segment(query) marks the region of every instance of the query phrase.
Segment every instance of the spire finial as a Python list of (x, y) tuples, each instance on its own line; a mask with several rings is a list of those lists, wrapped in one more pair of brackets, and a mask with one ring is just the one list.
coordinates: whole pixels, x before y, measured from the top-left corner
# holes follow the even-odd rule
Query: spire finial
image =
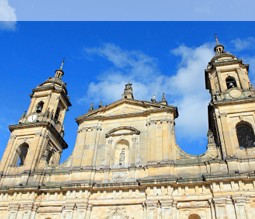
[(215, 33), (214, 36), (216, 41), (216, 45), (220, 45), (218, 37)]
[(94, 109), (94, 103), (92, 102), (90, 106), (89, 111), (95, 110)]
[(215, 50), (216, 54), (219, 54), (217, 55), (224, 53), (224, 46), (221, 44), (220, 43), (217, 35), (215, 33), (214, 35), (216, 42), (216, 46), (214, 48), (214, 52)]
[(132, 85), (129, 81), (125, 86), (124, 92), (122, 96), (123, 99), (134, 99)]
[(100, 101), (99, 105), (99, 109), (100, 108), (103, 106), (102, 101)]
[(64, 60), (66, 59), (63, 58), (60, 66), (60, 70), (62, 70), (64, 65)]
[(163, 104), (168, 105), (165, 95), (165, 93), (162, 93), (162, 97), (161, 104)]
[(166, 93), (162, 93), (162, 101), (166, 101), (165, 94)]
[(55, 76), (56, 78), (60, 78), (61, 79), (64, 74), (63, 70), (64, 62), (64, 58), (63, 58), (59, 69), (55, 71)]

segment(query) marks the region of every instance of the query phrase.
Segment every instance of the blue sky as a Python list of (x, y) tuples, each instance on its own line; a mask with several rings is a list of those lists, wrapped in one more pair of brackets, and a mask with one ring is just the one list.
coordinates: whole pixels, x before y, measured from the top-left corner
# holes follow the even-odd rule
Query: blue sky
[(178, 107), (179, 111), (179, 117), (176, 121), (176, 132), (178, 144), (187, 152), (194, 154), (199, 154), (205, 152), (207, 127), (207, 108), (210, 98), (204, 84), (204, 70), (214, 54), (213, 49), (215, 44), (214, 37), (215, 32), (219, 37), (220, 42), (224, 44), (227, 51), (242, 59), (250, 65), (250, 76), (253, 83), (255, 79), (255, 22), (250, 22), (17, 22), (11, 29), (5, 27), (0, 30), (0, 71), (1, 77), (0, 96), (1, 100), (0, 111), (0, 155), (1, 157), (9, 137), (8, 125), (17, 123), (23, 112), (28, 109), (32, 89), (54, 74), (54, 72), (60, 65), (62, 58), (65, 58), (64, 75), (63, 79), (67, 84), (68, 91), (73, 105), (67, 113), (65, 121), (65, 139), (70, 147), (63, 153), (62, 162), (70, 155), (75, 143), (77, 127), (75, 118), (87, 112), (92, 101), (97, 106), (101, 99), (104, 105), (121, 98), (124, 86), (129, 81), (133, 83), (134, 95), (136, 99), (150, 100), (153, 95), (160, 101), (162, 92), (165, 92), (169, 103)]
[(73, 1), (69, 0), (43, 0), (0, 0), (0, 20), (39, 21), (43, 21), (48, 20), (53, 21), (85, 21), (106, 20), (110, 21), (125, 20), (141, 21), (162, 20), (169, 20), (173, 21), (178, 20), (191, 20), (195, 21), (200, 20), (211, 20), (215, 21), (226, 20), (254, 20), (255, 16), (254, 11), (255, 4), (253, 0), (222, 0), (192, 0), (178, 0), (173, 1), (167, 0), (121, 0), (77, 0)]

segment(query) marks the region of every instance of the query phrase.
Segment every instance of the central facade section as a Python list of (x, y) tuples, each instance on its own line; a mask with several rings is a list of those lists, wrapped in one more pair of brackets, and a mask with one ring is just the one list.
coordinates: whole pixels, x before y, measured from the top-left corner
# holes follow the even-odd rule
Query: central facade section
[[(121, 99), (107, 106), (102, 106), (97, 109), (90, 109), (87, 114), (80, 117), (76, 120), (79, 125), (77, 140), (71, 163), (73, 167), (93, 167), (104, 172), (108, 168), (112, 174), (105, 175), (103, 179), (107, 181), (126, 180), (135, 180), (136, 177), (132, 176), (132, 171), (126, 171), (129, 169), (144, 167), (148, 165), (158, 165), (159, 163), (172, 161), (181, 157), (180, 150), (175, 141), (174, 128), (174, 120), (178, 115), (177, 108), (168, 105), (166, 101), (157, 102), (139, 101), (134, 99), (131, 85), (127, 84)], [(130, 91), (127, 93), (127, 86)]]

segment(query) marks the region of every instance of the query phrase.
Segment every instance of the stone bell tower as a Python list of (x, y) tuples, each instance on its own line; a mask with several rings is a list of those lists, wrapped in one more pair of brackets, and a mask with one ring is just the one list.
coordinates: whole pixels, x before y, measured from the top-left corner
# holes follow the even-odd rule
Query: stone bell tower
[(64, 132), (63, 123), (66, 112), (71, 104), (67, 95), (66, 85), (62, 80), (62, 76), (64, 75), (63, 66), (63, 61), (60, 67), (55, 73), (55, 76), (50, 78), (38, 86), (32, 91), (30, 104), (27, 111), (21, 117), (18, 124), (9, 126), (11, 133), (10, 138), (3, 156), (1, 163), (1, 171), (5, 174), (12, 174), (21, 173), (25, 171), (31, 171), (49, 166), (56, 166), (59, 162), (61, 154), (63, 149), (67, 148), (67, 145), (63, 138)]
[(208, 89), (211, 95), (211, 101), (208, 108), (209, 116), (209, 129), (213, 131), (215, 140), (221, 150), (222, 158), (242, 158), (255, 157), (255, 139), (254, 135), (255, 123), (255, 91), (251, 83), (248, 75), (249, 67), (246, 63), (245, 65), (242, 60), (229, 53), (224, 50), (224, 46), (220, 44), (218, 38), (216, 37), (215, 55), (208, 64), (207, 68), (205, 71), (205, 77), (206, 89)]

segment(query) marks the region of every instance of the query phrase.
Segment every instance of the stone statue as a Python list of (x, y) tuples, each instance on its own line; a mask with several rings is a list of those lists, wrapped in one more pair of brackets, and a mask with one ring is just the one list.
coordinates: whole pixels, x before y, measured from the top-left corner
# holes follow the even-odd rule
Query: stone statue
[(119, 163), (120, 165), (124, 163), (123, 162), (125, 161), (125, 149), (123, 148), (119, 156)]
[(208, 144), (215, 144), (214, 136), (212, 131), (210, 130), (209, 129), (207, 134), (208, 140)]

